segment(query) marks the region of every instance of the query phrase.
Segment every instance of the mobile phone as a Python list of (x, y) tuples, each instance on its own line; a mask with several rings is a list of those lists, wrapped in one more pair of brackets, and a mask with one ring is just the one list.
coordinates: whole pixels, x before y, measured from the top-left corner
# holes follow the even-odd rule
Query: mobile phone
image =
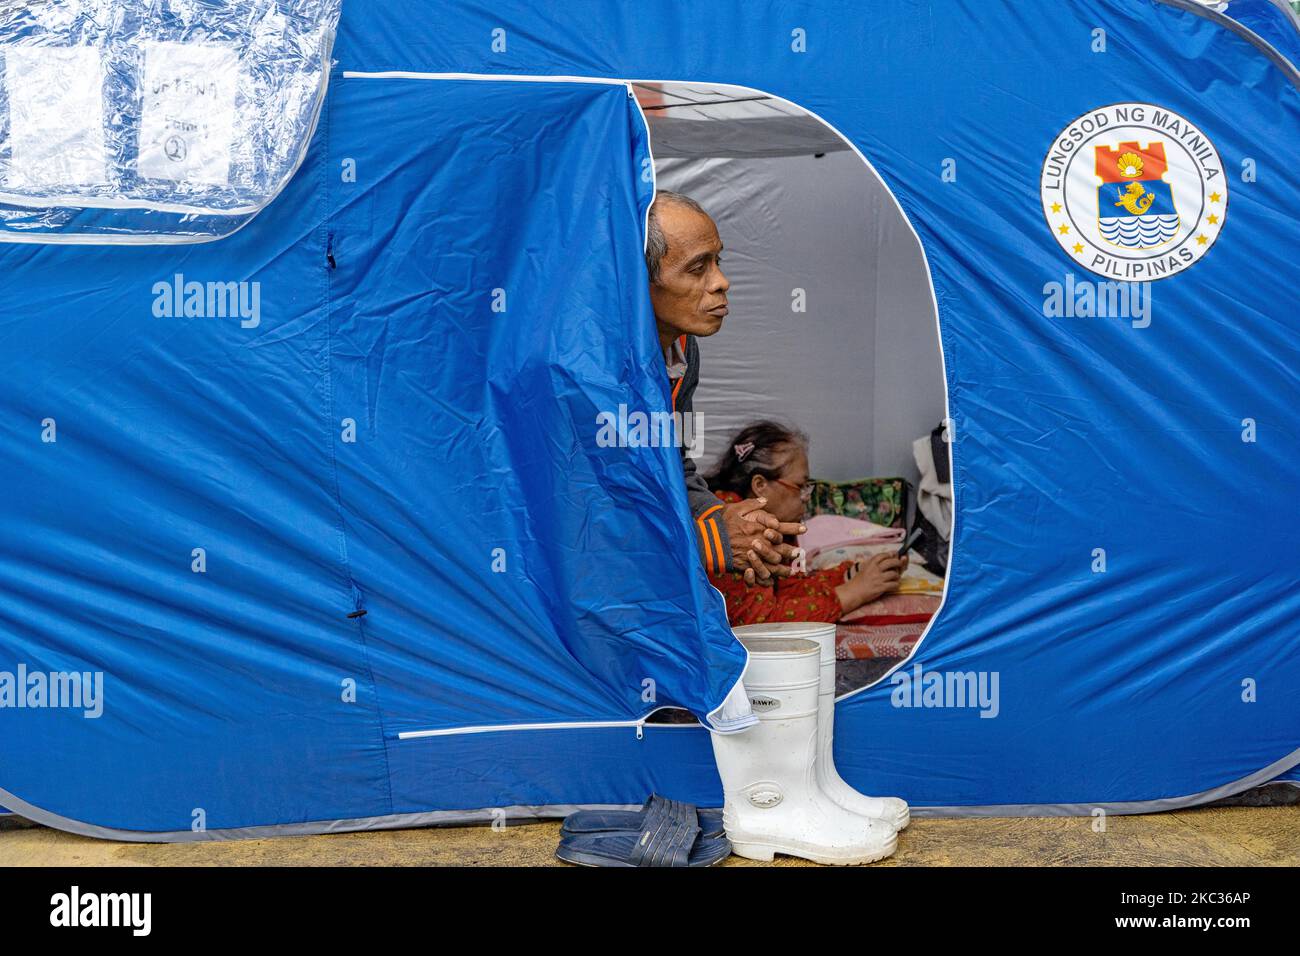
[(922, 534), (922, 529), (916, 528), (906, 538), (897, 551), (897, 556), (901, 558), (906, 555), (911, 547)]

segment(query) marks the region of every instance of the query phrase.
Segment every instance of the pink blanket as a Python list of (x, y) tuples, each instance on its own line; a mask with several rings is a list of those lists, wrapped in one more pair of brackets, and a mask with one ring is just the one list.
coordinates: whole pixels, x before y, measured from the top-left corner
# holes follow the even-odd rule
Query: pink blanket
[(869, 545), (900, 545), (905, 531), (900, 528), (887, 528), (867, 521), (835, 515), (818, 515), (804, 521), (808, 531), (799, 538), (799, 544), (807, 553), (810, 564), (817, 554), (833, 549)]

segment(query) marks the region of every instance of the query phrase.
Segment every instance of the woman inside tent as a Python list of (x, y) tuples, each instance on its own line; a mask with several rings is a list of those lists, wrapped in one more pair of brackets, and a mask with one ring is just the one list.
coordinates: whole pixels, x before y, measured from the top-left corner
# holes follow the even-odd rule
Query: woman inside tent
[[(734, 626), (782, 621), (833, 622), (897, 588), (908, 560), (890, 552), (787, 578), (776, 578), (767, 586), (747, 585), (740, 574), (726, 573), (711, 576), (711, 581), (725, 597), (729, 623)], [(711, 490), (723, 501), (733, 502), (748, 499), (766, 499), (765, 510), (784, 522), (802, 522), (812, 487), (809, 477), (808, 438), (802, 432), (770, 421), (751, 422), (733, 437), (724, 455), (706, 479)]]

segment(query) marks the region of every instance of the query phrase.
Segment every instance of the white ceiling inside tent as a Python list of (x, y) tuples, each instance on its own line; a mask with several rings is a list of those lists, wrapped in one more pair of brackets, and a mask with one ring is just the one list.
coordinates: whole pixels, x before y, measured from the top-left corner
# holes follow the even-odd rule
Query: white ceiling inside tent
[(721, 85), (634, 83), (634, 89), (649, 124), (656, 158), (755, 158), (821, 154), (848, 150), (849, 146), (826, 125), (799, 108), (758, 91)]

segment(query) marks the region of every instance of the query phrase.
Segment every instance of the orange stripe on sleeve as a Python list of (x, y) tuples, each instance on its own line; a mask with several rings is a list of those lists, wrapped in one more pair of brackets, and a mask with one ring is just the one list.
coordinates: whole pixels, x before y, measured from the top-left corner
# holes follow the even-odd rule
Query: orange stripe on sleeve
[(703, 545), (705, 567), (708, 572), (712, 573), (713, 563), (713, 557), (708, 535), (702, 521), (697, 521), (697, 525)]
[[(725, 571), (727, 562), (723, 550), (720, 538), (714, 523), (717, 519), (710, 519), (713, 515), (721, 510), (724, 505), (718, 504), (708, 509), (700, 515), (697, 521), (708, 557), (706, 561), (706, 570), (713, 574), (721, 574)], [(710, 533), (712, 537), (712, 547), (709, 537)]]
[(724, 573), (727, 563), (717, 525), (717, 519), (711, 519), (709, 525), (715, 546), (718, 559), (719, 569), (719, 573)]

